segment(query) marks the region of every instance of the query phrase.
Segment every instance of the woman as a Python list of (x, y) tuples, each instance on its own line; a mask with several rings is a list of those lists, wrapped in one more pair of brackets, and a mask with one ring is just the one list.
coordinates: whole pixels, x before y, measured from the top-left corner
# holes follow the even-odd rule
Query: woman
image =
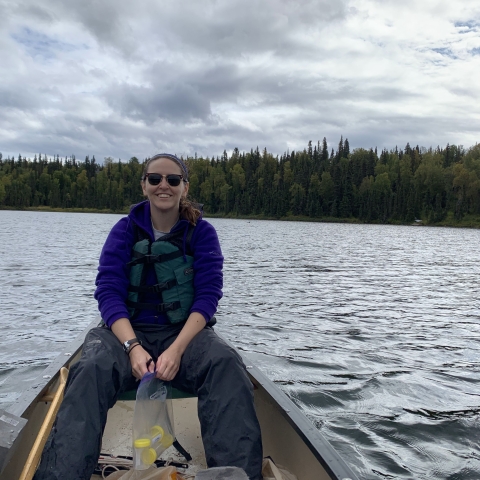
[(188, 188), (188, 171), (184, 162), (173, 154), (160, 154), (148, 159), (140, 183), (147, 200), (133, 207), (129, 215), (121, 219), (110, 232), (100, 256), (95, 295), (105, 325), (91, 330), (86, 337), (81, 358), (71, 369), (63, 402), (45, 449), (35, 479), (90, 479), (100, 454), (101, 439), (108, 412), (122, 392), (131, 389), (145, 373), (156, 371), (157, 378), (172, 382), (172, 386), (198, 395), (199, 416), (208, 467), (235, 466), (243, 468), (251, 479), (261, 479), (262, 448), (259, 427), (254, 408), (252, 386), (239, 355), (218, 337), (209, 325), (222, 295), (222, 273), (223, 259), (216, 231), (187, 198)]

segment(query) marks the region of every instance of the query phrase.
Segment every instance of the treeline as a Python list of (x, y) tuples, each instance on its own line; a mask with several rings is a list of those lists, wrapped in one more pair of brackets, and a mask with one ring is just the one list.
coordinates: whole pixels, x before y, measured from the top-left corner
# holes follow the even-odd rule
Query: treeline
[[(245, 153), (235, 149), (230, 156), (225, 151), (221, 157), (185, 159), (190, 169), (190, 196), (203, 205), (207, 213), (234, 216), (255, 215), (281, 219), (291, 215), (315, 218), (354, 218), (368, 222), (410, 222), (417, 218), (429, 223), (440, 222), (448, 217), (460, 220), (466, 215), (480, 215), (480, 143), (468, 149), (454, 145), (433, 149), (407, 145), (402, 149), (383, 150), (358, 148), (351, 151), (348, 140), (341, 138), (337, 148), (329, 151), (326, 138), (314, 145), (310, 141), (303, 151), (285, 153), (279, 157), (258, 149)], [(0, 205), (18, 208), (44, 206), (56, 208), (86, 208), (124, 211), (130, 205), (143, 199), (139, 183), (143, 165), (135, 156), (127, 162), (114, 162), (112, 158), (106, 158), (102, 165), (87, 156), (84, 161), (77, 161), (74, 156), (61, 159), (58, 155), (52, 159), (40, 155), (32, 160), (22, 157), (5, 159), (0, 155)]]

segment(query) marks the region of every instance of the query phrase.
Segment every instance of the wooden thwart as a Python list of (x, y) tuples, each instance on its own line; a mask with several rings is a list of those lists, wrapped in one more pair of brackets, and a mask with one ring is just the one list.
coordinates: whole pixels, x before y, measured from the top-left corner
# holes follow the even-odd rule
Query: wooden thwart
[(41, 401), (50, 400), (52, 402), (34, 443), (26, 462), (21, 474), (18, 480), (31, 480), (35, 472), (48, 436), (50, 432), (63, 398), (64, 391), (68, 375), (68, 369), (62, 366), (59, 376), (59, 385), (54, 395), (48, 395), (41, 399)]

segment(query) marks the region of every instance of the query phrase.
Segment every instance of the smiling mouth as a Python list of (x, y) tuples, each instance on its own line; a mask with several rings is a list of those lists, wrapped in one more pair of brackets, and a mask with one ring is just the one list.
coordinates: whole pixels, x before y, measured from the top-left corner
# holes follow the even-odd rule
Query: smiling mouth
[(167, 194), (163, 194), (165, 193), (161, 194), (157, 194), (157, 197), (162, 198), (170, 198), (171, 195)]

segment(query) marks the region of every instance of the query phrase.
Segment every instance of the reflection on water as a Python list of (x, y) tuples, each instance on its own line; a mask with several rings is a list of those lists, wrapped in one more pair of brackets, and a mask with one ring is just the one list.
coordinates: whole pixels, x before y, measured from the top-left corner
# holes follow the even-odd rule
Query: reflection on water
[[(293, 399), (362, 478), (443, 479), (480, 479), (480, 387), (479, 231), (438, 228), (278, 222), (212, 219), (221, 239), (225, 258), (225, 295), (218, 313), (218, 329), (242, 350)], [(97, 259), (109, 229), (119, 219), (119, 215), (72, 214), (0, 211), (0, 302), (2, 306), (1, 326), (10, 332), (3, 337), (0, 355), (0, 408), (12, 403), (21, 391), (61, 349), (62, 345), (83, 329), (97, 313), (93, 296)]]

